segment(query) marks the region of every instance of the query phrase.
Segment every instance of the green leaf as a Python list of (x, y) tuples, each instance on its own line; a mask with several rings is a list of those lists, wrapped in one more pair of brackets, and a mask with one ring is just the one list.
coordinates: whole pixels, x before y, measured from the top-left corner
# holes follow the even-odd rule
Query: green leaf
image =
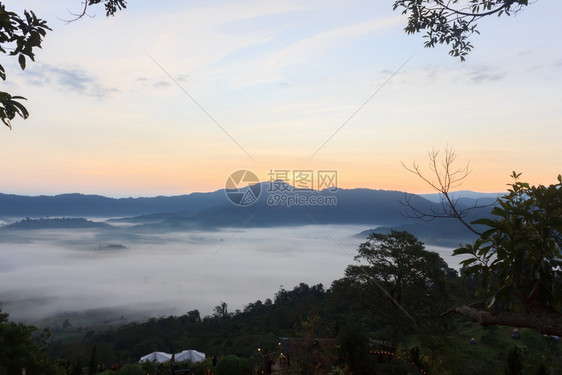
[(471, 269), (478, 267), (476, 266), (469, 267), (471, 264), (476, 262), (478, 260), (474, 258), (470, 258), (472, 259), (467, 259), (463, 261), (460, 262), (463, 268), (468, 268), (464, 271), (473, 270)]
[(465, 247), (461, 247), (453, 250), (453, 255), (457, 255), (468, 254), (473, 255), (473, 251), (472, 248)]
[(493, 227), (496, 225), (496, 221), (488, 218), (482, 218), (471, 222), (471, 224), (480, 225), (484, 225), (488, 226)]
[(29, 117), (29, 113), (26, 108), (25, 106), (24, 106), (20, 103), (14, 101), (12, 104), (17, 108), (19, 114), (23, 119), (27, 119)]
[(19, 63), (20, 66), (22, 70), (25, 70), (26, 64), (25, 56), (22, 54), (20, 54), (18, 59)]

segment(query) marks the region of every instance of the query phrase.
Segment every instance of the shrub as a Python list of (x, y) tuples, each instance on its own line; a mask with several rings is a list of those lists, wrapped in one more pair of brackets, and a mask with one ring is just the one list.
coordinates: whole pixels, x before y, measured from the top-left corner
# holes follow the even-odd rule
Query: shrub
[(229, 355), (222, 358), (217, 364), (216, 371), (216, 375), (249, 375), (250, 371), (249, 360), (241, 358), (234, 355)]
[(143, 367), (141, 365), (137, 364), (125, 364), (122, 368), (115, 372), (113, 373), (116, 375), (144, 375)]

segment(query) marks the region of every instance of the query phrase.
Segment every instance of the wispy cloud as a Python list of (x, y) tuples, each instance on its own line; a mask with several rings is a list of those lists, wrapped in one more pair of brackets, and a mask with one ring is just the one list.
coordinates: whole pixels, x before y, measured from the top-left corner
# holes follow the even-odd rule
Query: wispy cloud
[(283, 70), (290, 67), (308, 63), (312, 59), (319, 56), (332, 49), (341, 47), (350, 41), (356, 42), (361, 37), (372, 37), (381, 31), (401, 25), (403, 19), (397, 16), (384, 19), (374, 20), (357, 24), (353, 24), (322, 31), (312, 35), (305, 36), (274, 52), (252, 57), (251, 61), (245, 60), (228, 66), (227, 71), (238, 71), (234, 84), (237, 87), (246, 87), (254, 85), (280, 81), (284, 81)]
[(72, 91), (84, 95), (101, 99), (106, 97), (112, 93), (120, 91), (118, 89), (106, 86), (100, 80), (89, 74), (86, 70), (79, 68), (69, 68), (59, 67), (48, 64), (42, 64), (37, 66), (32, 70), (26, 71), (24, 76), (32, 85), (41, 86), (57, 86), (63, 89)]
[(173, 86), (169, 83), (164, 81), (159, 81), (151, 85), (155, 88), (164, 88)]
[(468, 74), (468, 78), (470, 82), (479, 84), (485, 82), (492, 82), (501, 80), (505, 78), (505, 73), (504, 73), (498, 69), (487, 66), (476, 66), (471, 68), (471, 70)]
[(510, 72), (495, 65), (468, 65), (468, 64), (444, 66), (440, 65), (431, 64), (420, 66), (415, 73), (420, 82), (425, 82), (425, 84), (432, 84), (456, 81), (464, 82), (474, 84), (484, 84), (490, 82), (495, 82), (503, 80), (508, 76)]

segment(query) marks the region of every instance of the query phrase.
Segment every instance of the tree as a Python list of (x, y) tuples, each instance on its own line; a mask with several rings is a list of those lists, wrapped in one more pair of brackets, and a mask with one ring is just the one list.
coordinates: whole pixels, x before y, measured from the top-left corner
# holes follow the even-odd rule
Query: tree
[(193, 310), (189, 311), (188, 311), (186, 315), (189, 321), (192, 322), (198, 323), (202, 321), (201, 320), (200, 313), (198, 309)]
[(238, 357), (234, 355), (227, 355), (220, 360), (217, 365), (216, 370), (216, 375), (246, 375), (250, 374), (250, 368), (248, 360), (243, 358)]
[(88, 375), (92, 375), (98, 373), (98, 361), (97, 348), (95, 344), (92, 349), (89, 363), (88, 368)]
[(366, 242), (360, 245), (355, 260), (364, 261), (368, 264), (348, 266), (345, 272), (346, 276), (366, 282), (375, 282), (385, 290), (385, 295), (399, 305), (403, 302), (403, 297), (409, 288), (426, 287), (445, 278), (443, 268), (444, 262), (437, 253), (425, 250), (423, 243), (410, 233), (403, 231), (396, 231), (392, 230), (390, 234), (371, 233)]
[(472, 50), (473, 46), (469, 40), (470, 36), (475, 33), (479, 34), (476, 23), (482, 18), (493, 15), (502, 16), (520, 12), (528, 4), (528, 0), (396, 0), (393, 9), (402, 9), (402, 14), (408, 14), (408, 23), (404, 30), (408, 35), (426, 31), (424, 47), (433, 47), (437, 44), (446, 44), (451, 46), (449, 54), (455, 57), (459, 57), (461, 61), (465, 61), (465, 56)]
[(339, 332), (337, 338), (339, 357), (340, 362), (345, 365), (345, 368), (349, 369), (351, 373), (356, 375), (373, 373), (372, 357), (369, 353), (369, 338), (362, 327), (354, 322), (344, 326)]
[[(471, 305), (454, 306), (441, 315), (458, 313), (484, 326), (499, 325), (534, 328), (545, 334), (562, 335), (562, 177), (558, 175), (558, 183), (547, 186), (531, 186), (527, 183), (518, 181), (520, 174), (513, 172), (512, 176), (515, 180), (507, 194), (499, 197), (491, 210), (491, 217), (478, 219), (469, 223), (465, 220), (464, 211), (457, 207), (458, 202), (451, 198), (450, 189), (459, 185), (469, 172), (469, 167), (457, 169), (453, 167), (456, 155), (452, 149), (446, 147), (444, 160), (438, 162), (436, 150), (430, 153), (430, 169), (436, 180), (424, 175), (415, 162), (410, 170), (442, 195), (443, 213), (421, 212), (407, 202), (406, 203), (419, 218), (448, 216), (459, 220), (480, 237), (472, 244), (467, 244), (454, 251), (455, 255), (463, 254), (471, 257), (462, 262), (464, 276), (478, 280), (477, 296), (482, 299)], [(475, 224), (485, 229), (477, 232), (474, 228)]]
[(485, 225), (489, 228), (472, 245), (468, 244), (454, 251), (454, 255), (463, 254), (471, 256), (461, 263), (466, 274), (480, 276), (478, 295), (482, 300), (472, 306), (459, 306), (452, 308), (447, 312), (457, 312), (483, 325), (501, 325), (534, 328), (545, 334), (562, 335), (562, 176), (558, 175), (558, 183), (547, 186), (531, 186), (527, 183), (518, 181), (520, 174), (513, 172), (512, 176), (515, 180), (506, 194), (498, 199), (498, 205), (493, 208), (491, 212), (494, 218), (476, 220), (475, 224)]
[(83, 366), (82, 359), (80, 358), (76, 358), (74, 361), (70, 370), (70, 375), (83, 375)]
[(228, 306), (226, 302), (222, 301), (221, 302), (219, 305), (215, 306), (213, 316), (217, 318), (227, 318), (231, 316), (232, 315), (228, 313)]
[(318, 314), (309, 314), (305, 320), (301, 322), (299, 327), (295, 329), (297, 338), (288, 339), (289, 353), (291, 372), (295, 374), (309, 375), (326, 374), (337, 359), (336, 350), (336, 339), (323, 337), (322, 338), (325, 324)]
[[(2, 3), (0, 3), (0, 53), (8, 54), (10, 56), (17, 56), (19, 65), (22, 70), (25, 70), (28, 60), (35, 61), (35, 52), (37, 48), (41, 48), (42, 41), (50, 27), (48, 27), (46, 21), (37, 17), (33, 11), (24, 11), (23, 17), (13, 12), (8, 11)], [(11, 129), (11, 122), (17, 115), (25, 119), (29, 117), (29, 113), (21, 101), (26, 100), (24, 97), (0, 91), (0, 119), (5, 125)], [(76, 17), (68, 22), (76, 20), (87, 14), (87, 10), (89, 6), (101, 3), (105, 4), (106, 16), (114, 15), (119, 10), (126, 8), (126, 0), (89, 0), (84, 2), (84, 6), (83, 11), (79, 14), (72, 14)], [(4, 66), (0, 64), (0, 77), (4, 82), (6, 79), (6, 72)]]
[(47, 352), (48, 346), (47, 342), (49, 335), (48, 330), (41, 330), (34, 326), (11, 322), (8, 319), (8, 314), (2, 313), (0, 309), (0, 373), (10, 375), (17, 375), (21, 374), (24, 368), (28, 374), (59, 374), (64, 370), (56, 363), (49, 359)]
[(352, 288), (362, 290), (361, 296), (371, 304), (372, 315), (376, 315), (378, 335), (382, 338), (395, 342), (411, 334), (413, 329), (417, 329), (427, 321), (437, 319), (442, 310), (439, 306), (450, 306), (449, 294), (447, 291), (446, 264), (437, 253), (425, 250), (423, 243), (410, 233), (392, 230), (390, 234), (381, 234), (373, 233), (368, 237), (367, 241), (359, 246), (358, 253), (355, 259), (363, 263), (358, 265), (349, 265), (345, 270), (346, 278), (360, 284)]

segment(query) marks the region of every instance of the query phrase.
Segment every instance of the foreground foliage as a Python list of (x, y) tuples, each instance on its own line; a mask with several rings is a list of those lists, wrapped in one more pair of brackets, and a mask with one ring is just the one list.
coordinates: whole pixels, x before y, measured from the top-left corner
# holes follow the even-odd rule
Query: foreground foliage
[[(23, 17), (13, 12), (7, 11), (4, 5), (0, 3), (0, 53), (8, 54), (10, 56), (17, 56), (19, 65), (23, 71), (26, 68), (27, 60), (35, 61), (35, 50), (41, 47), (42, 40), (49, 28), (44, 20), (40, 19), (31, 11), (24, 11)], [(6, 92), (0, 92), (0, 120), (7, 126), (11, 128), (11, 121), (18, 115), (25, 119), (30, 115), (21, 101), (26, 99), (20, 96), (13, 96)], [(4, 66), (0, 64), (0, 77), (4, 82), (6, 79), (6, 72)]]
[(8, 315), (0, 311), (0, 374), (13, 375), (20, 375), (25, 368), (27, 374), (46, 374), (48, 375), (65, 374), (65, 369), (56, 361), (51, 360), (47, 355), (48, 345), (48, 330), (41, 330), (34, 326), (8, 321)]
[[(14, 12), (8, 11), (4, 5), (0, 2), (0, 52), (12, 56), (17, 57), (20, 68), (24, 71), (29, 60), (35, 61), (35, 51), (40, 48), (47, 31), (51, 30), (46, 21), (37, 17), (33, 11), (24, 11), (23, 17)], [(21, 101), (26, 100), (24, 97), (0, 91), (0, 119), (5, 125), (11, 129), (11, 122), (17, 115), (25, 119), (29, 117), (29, 112)], [(87, 10), (88, 6), (104, 3), (107, 16), (114, 15), (117, 11), (126, 8), (126, 0), (89, 0), (84, 2), (84, 7), (82, 13), (74, 15), (78, 19), (85, 15)], [(0, 64), (0, 79), (6, 81), (6, 72), (4, 66)]]
[(535, 328), (544, 333), (558, 335), (562, 335), (562, 176), (558, 176), (558, 183), (547, 186), (533, 186), (517, 180), (520, 175), (514, 172), (512, 176), (515, 180), (507, 194), (498, 199), (498, 204), (492, 209), (493, 219), (481, 219), (474, 223), (489, 227), (473, 245), (466, 245), (456, 250), (454, 254), (466, 254), (471, 257), (461, 263), (465, 266), (464, 273), (479, 276), (479, 288), (476, 295), (483, 300), (472, 306), (459, 307), (452, 309), (484, 325), (498, 324), (519, 327)]

